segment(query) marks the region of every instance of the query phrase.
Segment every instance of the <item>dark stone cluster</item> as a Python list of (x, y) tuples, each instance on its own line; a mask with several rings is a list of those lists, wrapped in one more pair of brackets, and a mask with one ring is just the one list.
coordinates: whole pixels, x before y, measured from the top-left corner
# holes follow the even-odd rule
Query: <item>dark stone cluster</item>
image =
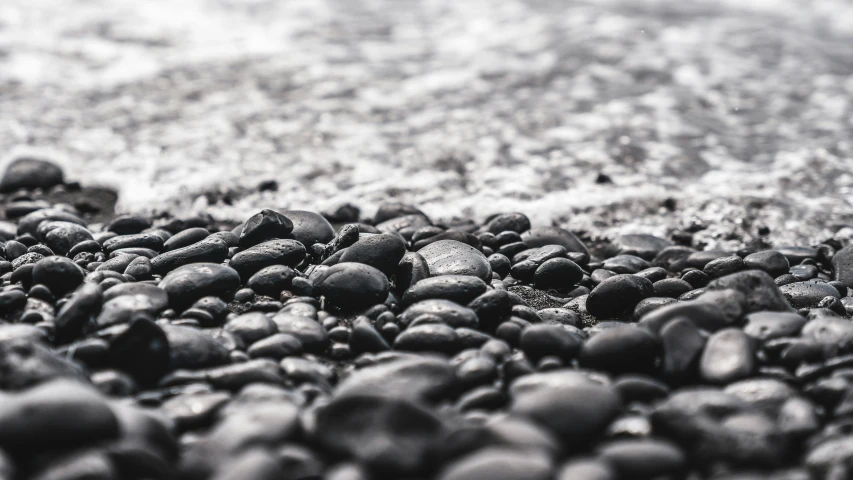
[(206, 218), (150, 218), (122, 214), (102, 223), (73, 205), (39, 199), (52, 189), (67, 188), (61, 170), (25, 158), (11, 165), (0, 182), (7, 219), (0, 221), (0, 478), (51, 479), (445, 480), (840, 479), (853, 477), (853, 301), (853, 248), (833, 239), (820, 245), (700, 251), (650, 235), (623, 235), (593, 249), (565, 228), (533, 226), (523, 213), (501, 213), (480, 222), (465, 220), (435, 221), (412, 205), (385, 203), (371, 219), (349, 204), (324, 214), (298, 210), (264, 209), (234, 227)]

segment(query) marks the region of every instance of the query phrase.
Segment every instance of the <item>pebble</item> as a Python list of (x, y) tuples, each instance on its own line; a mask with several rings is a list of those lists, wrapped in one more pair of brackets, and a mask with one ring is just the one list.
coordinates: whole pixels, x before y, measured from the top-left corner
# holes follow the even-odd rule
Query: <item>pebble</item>
[(285, 210), (280, 213), (291, 221), (293, 227), (289, 237), (301, 243), (306, 249), (317, 243), (326, 244), (333, 240), (335, 236), (334, 230), (329, 222), (320, 214), (313, 212), (297, 210)]
[(316, 286), (329, 304), (343, 309), (354, 310), (363, 309), (384, 302), (389, 292), (389, 283), (387, 277), (380, 271), (373, 267), (359, 263), (342, 263), (331, 267), (323, 273)]
[(623, 254), (612, 257), (604, 261), (602, 268), (613, 272), (617, 274), (635, 274), (645, 269), (649, 268), (649, 263), (641, 258), (636, 256)]
[(531, 361), (537, 361), (547, 356), (555, 356), (568, 361), (574, 359), (582, 348), (584, 338), (563, 325), (545, 323), (529, 326), (522, 331), (520, 339), (520, 348)]
[(64, 174), (62, 169), (54, 163), (46, 159), (23, 156), (12, 160), (7, 166), (0, 181), (0, 193), (7, 193), (22, 189), (28, 190), (39, 189), (47, 189), (64, 183)]
[(753, 373), (757, 367), (753, 340), (740, 330), (731, 328), (721, 330), (710, 336), (701, 357), (699, 370), (702, 378), (707, 382), (721, 384), (727, 384), (747, 377)]
[(452, 240), (441, 240), (427, 246), (418, 251), (428, 264), (430, 273), (434, 276), (451, 275), (467, 275), (477, 277), (484, 281), (490, 281), (492, 277), (491, 272), (491, 267), (486, 256), (475, 248), (463, 243)]
[(296, 271), (290, 267), (283, 265), (273, 265), (263, 268), (251, 276), (246, 283), (255, 293), (275, 298), (278, 298), (282, 291), (290, 288), (294, 279), (297, 275)]
[(533, 280), (534, 286), (539, 289), (548, 290), (550, 289), (563, 290), (573, 287), (583, 278), (584, 272), (575, 262), (564, 258), (553, 258), (544, 262), (536, 269)]
[(644, 299), (654, 295), (654, 288), (652, 282), (644, 278), (627, 274), (621, 274), (607, 278), (597, 285), (590, 293), (586, 302), (586, 308), (589, 313), (597, 318), (603, 319), (616, 318), (632, 313), (637, 304)]
[(644, 328), (631, 326), (619, 326), (613, 328), (609, 328), (593, 335), (582, 346), (578, 360), (582, 367), (599, 370), (613, 374), (632, 373), (651, 373), (655, 371), (661, 354), (661, 347), (660, 338)]
[(241, 249), (246, 249), (269, 240), (287, 238), (294, 229), (294, 224), (288, 217), (274, 210), (269, 209), (265, 209), (251, 217), (243, 224), (238, 240), (238, 244)]
[(557, 227), (536, 227), (526, 231), (522, 235), (522, 241), (531, 248), (542, 247), (548, 245), (559, 245), (565, 248), (569, 252), (577, 252), (589, 255), (589, 252), (584, 244), (571, 232), (565, 229)]
[(163, 248), (164, 241), (162, 237), (154, 233), (140, 233), (136, 234), (122, 235), (108, 239), (102, 244), (104, 252), (108, 254), (116, 250), (128, 248), (145, 248), (159, 251)]
[(306, 256), (306, 249), (299, 241), (288, 239), (278, 239), (263, 242), (241, 251), (233, 256), (230, 261), (229, 266), (238, 272), (241, 278), (247, 279), (260, 270), (273, 265), (284, 265), (295, 268)]
[(69, 254), (75, 246), (87, 241), (92, 241), (93, 237), (89, 230), (82, 226), (72, 222), (54, 221), (47, 221), (40, 224), (38, 230), (46, 245), (57, 254), (62, 255)]
[(402, 326), (407, 326), (414, 320), (422, 315), (431, 315), (437, 317), (445, 324), (453, 328), (459, 328), (463, 327), (472, 328), (477, 328), (479, 323), (477, 314), (472, 310), (449, 300), (439, 299), (429, 299), (412, 304), (399, 316), (398, 320)]
[(339, 261), (341, 263), (353, 262), (365, 264), (375, 268), (380, 271), (388, 277), (393, 276), (406, 252), (406, 244), (401, 238), (393, 234), (386, 234), (375, 235), (361, 239), (352, 245), (344, 249)]
[(824, 298), (829, 297), (840, 298), (840, 295), (836, 288), (827, 283), (816, 281), (806, 281), (802, 282), (796, 282), (784, 285), (778, 288), (790, 305), (795, 308), (816, 308)]
[(514, 414), (530, 418), (553, 433), (568, 447), (576, 447), (584, 444), (590, 437), (601, 433), (616, 416), (621, 408), (619, 396), (610, 388), (582, 377), (574, 378), (567, 382), (561, 371), (552, 373), (532, 374), (525, 376), (526, 384), (522, 389), (517, 380), (511, 391), (512, 402), (509, 410)]
[(765, 271), (774, 278), (787, 273), (790, 267), (788, 259), (780, 252), (773, 250), (768, 250), (750, 254), (743, 258), (744, 266), (751, 269), (757, 269)]
[(684, 454), (677, 446), (670, 442), (657, 439), (628, 439), (626, 440), (618, 440), (605, 445), (599, 449), (599, 458), (613, 466), (617, 473), (626, 478), (649, 479), (681, 475), (687, 467), (687, 460)]
[(424, 300), (435, 299), (446, 299), (464, 305), (486, 292), (488, 287), (482, 280), (476, 277), (464, 275), (444, 275), (426, 279), (409, 288), (403, 295), (402, 301), (403, 305), (410, 305)]
[(238, 288), (240, 284), (240, 276), (234, 269), (227, 266), (211, 263), (194, 263), (177, 268), (165, 276), (158, 286), (168, 294), (170, 306), (180, 311), (189, 306), (198, 299), (208, 296), (217, 296)]
[(34, 283), (44, 285), (49, 289), (54, 296), (61, 297), (75, 289), (83, 282), (85, 275), (82, 269), (68, 258), (57, 256), (51, 256), (42, 259), (35, 263), (32, 272), (32, 279)]
[(304, 349), (309, 352), (316, 353), (322, 352), (328, 344), (328, 335), (324, 327), (312, 318), (296, 315), (285, 312), (280, 312), (271, 318), (277, 326), (279, 332), (293, 337), (299, 341)]

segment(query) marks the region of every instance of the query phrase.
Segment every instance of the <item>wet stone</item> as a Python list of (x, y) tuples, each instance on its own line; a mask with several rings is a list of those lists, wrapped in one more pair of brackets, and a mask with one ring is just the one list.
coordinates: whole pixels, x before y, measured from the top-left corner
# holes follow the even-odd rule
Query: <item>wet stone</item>
[(661, 251), (668, 247), (672, 246), (671, 242), (665, 239), (646, 234), (626, 234), (618, 236), (613, 243), (616, 248), (618, 248), (619, 254), (623, 254), (634, 255), (649, 261), (653, 260)]
[(222, 265), (210, 263), (197, 263), (180, 267), (172, 271), (160, 282), (159, 287), (168, 293), (170, 306), (176, 309), (181, 310), (187, 307), (200, 298), (212, 295), (220, 295), (228, 291), (237, 289), (240, 284), (240, 275), (233, 269)]
[(757, 367), (753, 340), (740, 330), (736, 329), (724, 329), (713, 334), (708, 340), (700, 361), (700, 372), (703, 379), (711, 383), (726, 384), (745, 378), (752, 374)]
[(468, 275), (477, 277), (484, 281), (491, 281), (491, 267), (485, 255), (476, 249), (463, 243), (452, 240), (442, 240), (431, 244), (425, 247), (418, 252), (426, 261), (429, 266), (430, 273), (434, 276), (451, 275)]
[(238, 244), (241, 249), (245, 249), (269, 240), (287, 238), (294, 228), (292, 221), (286, 216), (276, 211), (269, 209), (265, 209), (249, 218), (243, 226), (239, 239)]
[(63, 170), (56, 164), (46, 159), (25, 156), (14, 159), (7, 166), (0, 181), (0, 193), (13, 192), (20, 189), (47, 189), (64, 183), (64, 177)]
[(319, 291), (332, 306), (349, 310), (360, 310), (384, 302), (389, 290), (389, 283), (387, 277), (380, 271), (370, 266), (359, 263), (342, 263), (328, 268), (321, 276), (315, 284)]
[(818, 281), (805, 281), (792, 283), (781, 286), (780, 290), (791, 306), (795, 308), (816, 308), (821, 301), (826, 297), (840, 298), (838, 291), (830, 284)]
[(239, 273), (240, 277), (247, 279), (260, 270), (271, 265), (285, 265), (291, 267), (295, 267), (305, 258), (306, 250), (299, 241), (287, 239), (270, 240), (241, 251), (232, 257), (229, 266)]
[(488, 288), (484, 281), (476, 277), (464, 275), (442, 275), (444, 276), (433, 277), (423, 280), (407, 290), (404, 294), (402, 299), (403, 305), (408, 305), (425, 300), (434, 299), (440, 299), (449, 300), (463, 305), (486, 292)]
[(558, 245), (562, 246), (569, 252), (580, 252), (589, 255), (589, 252), (584, 244), (571, 232), (565, 229), (557, 227), (536, 227), (527, 231), (522, 234), (522, 240), (531, 248), (535, 248), (550, 245)]
[(772, 250), (757, 252), (744, 257), (744, 264), (747, 268), (754, 269), (759, 269), (766, 272), (774, 278), (787, 273), (790, 267), (788, 260), (782, 253)]
[(654, 296), (654, 288), (651, 282), (644, 278), (625, 274), (610, 277), (598, 284), (590, 293), (586, 303), (586, 309), (592, 315), (600, 319), (615, 318), (630, 314), (642, 299)]

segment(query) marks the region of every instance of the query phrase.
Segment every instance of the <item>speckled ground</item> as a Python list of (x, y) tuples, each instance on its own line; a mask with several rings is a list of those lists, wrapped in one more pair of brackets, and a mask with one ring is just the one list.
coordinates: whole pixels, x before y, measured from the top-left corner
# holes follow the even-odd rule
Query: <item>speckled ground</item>
[[(261, 206), (323, 209), (348, 200), (368, 214), (384, 199), (414, 202), (434, 217), (483, 216), (497, 211), (524, 210), (538, 226), (554, 222), (598, 236), (635, 231), (662, 234), (695, 222), (711, 226), (696, 235), (696, 243), (708, 246), (752, 240), (760, 223), (769, 226), (774, 243), (807, 243), (832, 235), (851, 237), (853, 221), (853, 109), (853, 3), (839, 0), (586, 0), (360, 0), (5, 0), (0, 3), (0, 151), (6, 157), (32, 150), (57, 157), (73, 180), (117, 187), (123, 211), (212, 211), (219, 219), (243, 218)], [(255, 185), (270, 178), (279, 181), (279, 191), (258, 193)], [(673, 212), (662, 206), (667, 198), (675, 199)], [(602, 172), (612, 183), (595, 182)]]

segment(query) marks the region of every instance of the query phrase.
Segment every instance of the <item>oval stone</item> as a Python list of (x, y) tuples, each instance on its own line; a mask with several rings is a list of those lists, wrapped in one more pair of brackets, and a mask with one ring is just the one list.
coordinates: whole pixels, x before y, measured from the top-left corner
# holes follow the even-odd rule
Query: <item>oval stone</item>
[(429, 266), (430, 273), (435, 276), (448, 275), (468, 275), (477, 277), (486, 282), (491, 281), (491, 266), (486, 256), (481, 252), (467, 244), (452, 240), (442, 240), (429, 244), (418, 252), (426, 261)]

